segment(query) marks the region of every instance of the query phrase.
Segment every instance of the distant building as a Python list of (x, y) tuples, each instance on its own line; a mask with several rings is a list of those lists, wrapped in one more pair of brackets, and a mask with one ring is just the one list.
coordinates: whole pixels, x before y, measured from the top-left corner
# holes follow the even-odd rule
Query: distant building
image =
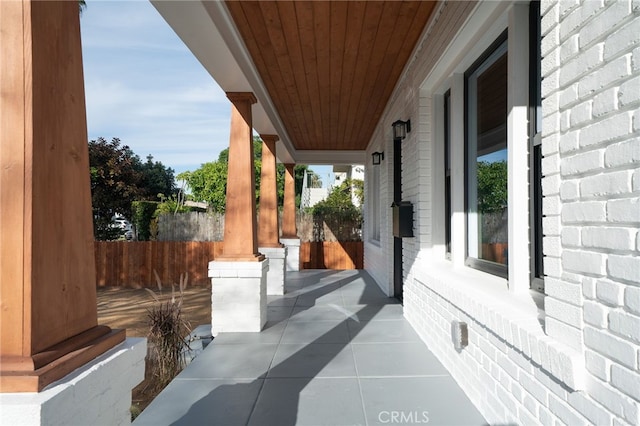
[(305, 175), (303, 181), (303, 186), (301, 196), (300, 209), (309, 208), (322, 201), (327, 197), (330, 188), (322, 187), (322, 181), (312, 179), (310, 174), (305, 171)]
[[(364, 181), (365, 176), (364, 173), (364, 165), (336, 165), (333, 167), (334, 177), (334, 182), (333, 186), (337, 186), (346, 180), (351, 179), (355, 179)], [(354, 191), (352, 191), (352, 201), (355, 206), (358, 207), (360, 206), (360, 202), (356, 195)]]

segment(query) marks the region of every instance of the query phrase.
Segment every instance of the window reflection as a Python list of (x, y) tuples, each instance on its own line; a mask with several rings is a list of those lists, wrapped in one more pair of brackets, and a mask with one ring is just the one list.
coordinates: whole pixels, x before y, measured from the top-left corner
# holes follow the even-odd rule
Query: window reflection
[(474, 258), (507, 266), (508, 254), (507, 173), (507, 59), (506, 42), (504, 42), (468, 75), (468, 143), (467, 147), (468, 159), (468, 190), (467, 194), (468, 240), (468, 256)]

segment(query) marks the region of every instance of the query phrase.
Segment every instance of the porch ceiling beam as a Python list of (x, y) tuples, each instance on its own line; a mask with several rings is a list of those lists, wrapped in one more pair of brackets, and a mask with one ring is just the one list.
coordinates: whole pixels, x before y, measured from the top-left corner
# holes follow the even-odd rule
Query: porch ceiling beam
[(343, 165), (364, 164), (366, 159), (366, 152), (358, 150), (347, 151), (339, 150), (298, 150), (296, 152), (297, 164), (304, 164), (329, 165)]

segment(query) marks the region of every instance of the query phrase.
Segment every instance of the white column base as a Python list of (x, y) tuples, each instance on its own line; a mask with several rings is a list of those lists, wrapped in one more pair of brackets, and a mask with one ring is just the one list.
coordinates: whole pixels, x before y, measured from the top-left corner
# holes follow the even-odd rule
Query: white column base
[(0, 393), (0, 423), (4, 425), (57, 425), (72, 424), (95, 425), (131, 425), (131, 390), (144, 379), (146, 348), (146, 338), (128, 338), (122, 343), (64, 377), (48, 386), (40, 392), (16, 393)]
[(260, 247), (259, 252), (265, 255), (269, 262), (269, 269), (267, 275), (267, 295), (285, 295), (285, 289), (286, 262), (287, 254), (287, 247)]
[(269, 268), (269, 259), (261, 261), (209, 261), (209, 276), (212, 280), (212, 335), (216, 336), (219, 332), (260, 332), (266, 322), (267, 307), (266, 288), (266, 279)]
[(301, 240), (298, 238), (284, 238), (279, 241), (286, 246), (287, 250), (286, 267), (286, 271), (300, 271), (300, 248)]

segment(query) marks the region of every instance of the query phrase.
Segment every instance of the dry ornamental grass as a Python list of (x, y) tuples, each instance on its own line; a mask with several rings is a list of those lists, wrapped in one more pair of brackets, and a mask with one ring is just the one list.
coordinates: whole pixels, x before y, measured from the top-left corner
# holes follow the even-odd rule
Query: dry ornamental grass
[[(98, 319), (100, 324), (104, 324), (114, 328), (124, 328), (127, 332), (127, 337), (149, 337), (149, 312), (157, 303), (145, 288), (98, 287), (97, 291), (98, 301)], [(180, 317), (182, 321), (195, 327), (202, 324), (211, 324), (211, 287), (184, 287), (180, 298), (182, 300), (180, 312)], [(154, 372), (154, 366), (152, 361), (147, 358), (145, 376), (145, 380), (133, 390), (132, 400), (133, 404), (132, 411), (141, 412), (165, 386), (160, 386)]]

